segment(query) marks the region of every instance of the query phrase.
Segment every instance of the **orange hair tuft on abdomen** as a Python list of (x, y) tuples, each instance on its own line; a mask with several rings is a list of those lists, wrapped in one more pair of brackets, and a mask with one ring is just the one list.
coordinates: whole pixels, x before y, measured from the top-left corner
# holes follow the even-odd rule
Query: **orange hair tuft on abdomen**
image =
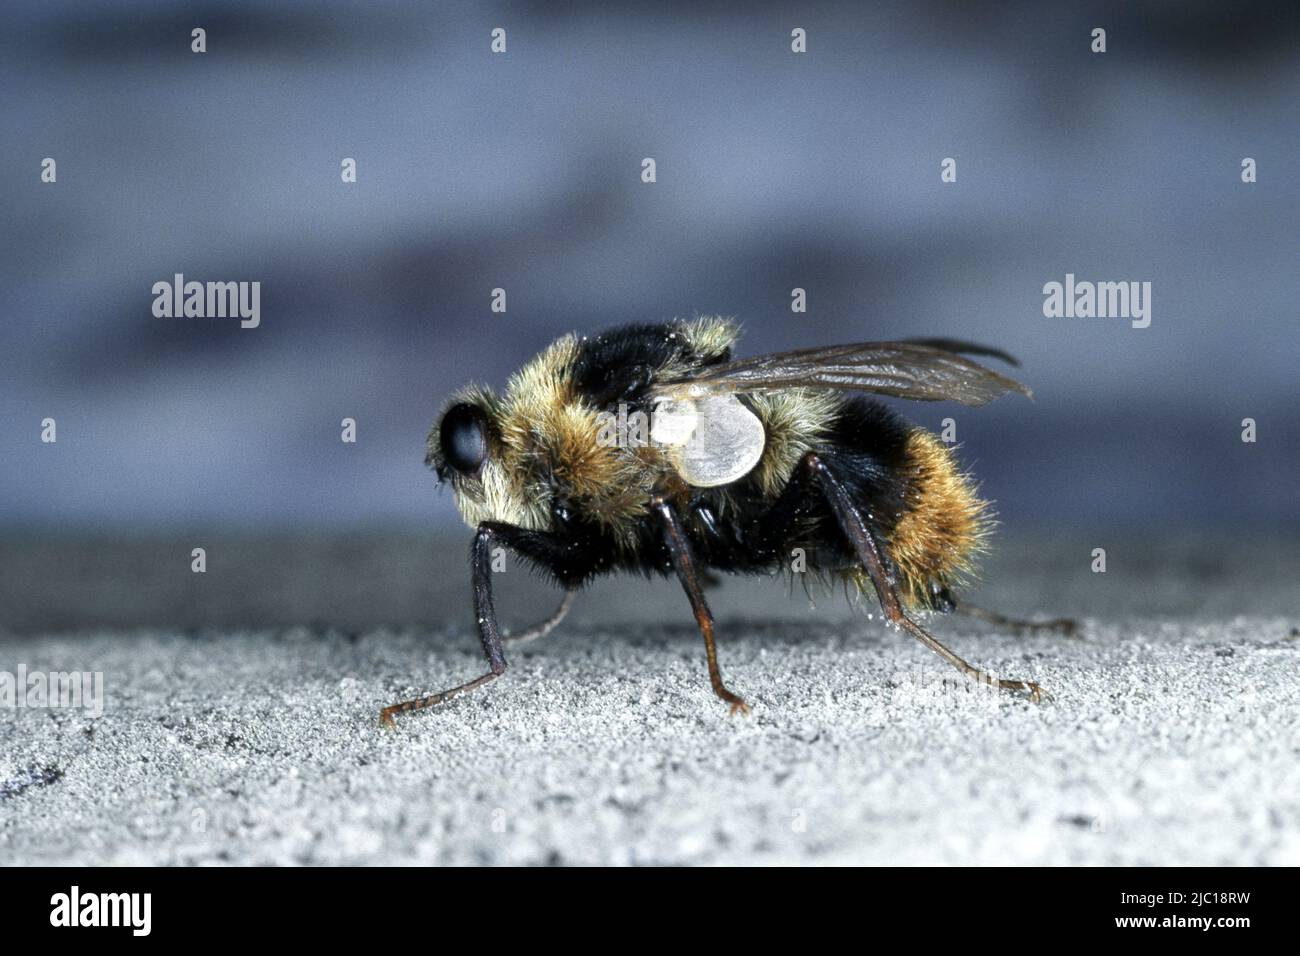
[(980, 499), (970, 478), (959, 470), (951, 450), (928, 431), (918, 428), (909, 435), (905, 451), (908, 479), (905, 508), (888, 541), (889, 553), (899, 572), (901, 597), (911, 606), (928, 606), (931, 583), (947, 587), (972, 571), (974, 559), (981, 550), (991, 524), (989, 504)]

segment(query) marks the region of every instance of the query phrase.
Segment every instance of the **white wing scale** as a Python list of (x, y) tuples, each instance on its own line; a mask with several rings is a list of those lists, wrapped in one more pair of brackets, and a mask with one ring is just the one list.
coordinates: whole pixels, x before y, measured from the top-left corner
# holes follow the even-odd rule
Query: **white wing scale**
[(733, 394), (702, 396), (697, 399), (666, 399), (657, 403), (652, 416), (651, 439), (661, 445), (684, 481), (695, 487), (717, 487), (737, 481), (751, 471), (761, 458), (765, 445), (765, 430), (759, 418)]

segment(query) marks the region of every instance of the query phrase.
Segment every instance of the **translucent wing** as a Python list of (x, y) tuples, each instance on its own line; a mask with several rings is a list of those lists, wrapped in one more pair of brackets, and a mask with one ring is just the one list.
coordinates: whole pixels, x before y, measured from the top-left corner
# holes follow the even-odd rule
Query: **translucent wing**
[(913, 344), (927, 346), (951, 352), (955, 352), (967, 355), (977, 355), (997, 358), (1015, 367), (1019, 367), (1020, 363), (1016, 358), (1005, 351), (997, 348), (963, 340), (944, 338), (914, 338), (901, 341), (905, 344)]
[(809, 388), (862, 391), (921, 401), (953, 400), (971, 406), (981, 406), (1010, 391), (1033, 397), (1028, 388), (963, 356), (956, 350), (1002, 355), (995, 350), (953, 340), (928, 340), (919, 342), (880, 342), (813, 348), (749, 358), (703, 368), (692, 377), (659, 382), (653, 393), (660, 398), (697, 399), (705, 396), (796, 388)]

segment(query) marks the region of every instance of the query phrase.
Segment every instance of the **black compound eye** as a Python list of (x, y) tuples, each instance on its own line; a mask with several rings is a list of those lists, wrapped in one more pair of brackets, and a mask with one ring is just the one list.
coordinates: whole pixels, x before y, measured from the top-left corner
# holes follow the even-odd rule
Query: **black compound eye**
[(442, 454), (447, 464), (458, 473), (468, 476), (476, 474), (488, 455), (487, 420), (483, 411), (475, 406), (463, 403), (452, 406), (443, 416), (439, 430), (439, 438)]

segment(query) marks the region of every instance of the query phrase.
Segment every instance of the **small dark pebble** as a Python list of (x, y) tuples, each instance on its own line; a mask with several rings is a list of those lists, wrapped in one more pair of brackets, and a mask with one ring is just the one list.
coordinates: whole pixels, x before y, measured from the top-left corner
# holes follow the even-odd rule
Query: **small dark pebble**
[(1058, 822), (1065, 823), (1082, 828), (1089, 828), (1093, 826), (1095, 818), (1083, 815), (1073, 815), (1073, 816), (1058, 817)]
[(16, 796), (28, 789), (52, 784), (63, 776), (63, 772), (56, 767), (46, 767), (42, 768), (28, 767), (21, 771), (11, 779), (4, 781), (0, 781), (0, 800)]

